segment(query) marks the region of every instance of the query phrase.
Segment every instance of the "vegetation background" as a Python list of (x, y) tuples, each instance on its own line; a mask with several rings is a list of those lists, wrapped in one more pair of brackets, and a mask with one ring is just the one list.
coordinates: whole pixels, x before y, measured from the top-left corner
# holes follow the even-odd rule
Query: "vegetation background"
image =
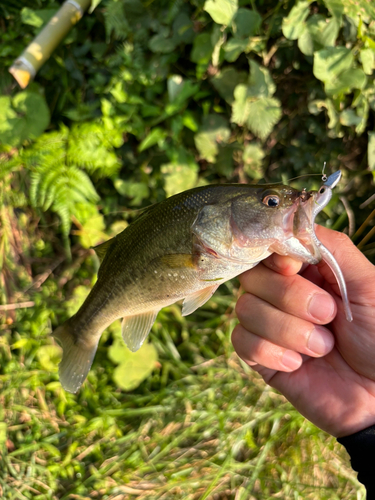
[(58, 380), (57, 366), (61, 350), (51, 338), (51, 330), (77, 310), (95, 280), (98, 262), (91, 247), (122, 231), (138, 209), (189, 188), (206, 183), (280, 181), (309, 189), (319, 187), (323, 162), (327, 161), (327, 173), (341, 168), (344, 176), (320, 222), (349, 233), (372, 261), (375, 254), (374, 231), (375, 111), (375, 4), (369, 0), (278, 0), (104, 0), (75, 26), (25, 92), (20, 90), (7, 70), (60, 5), (52, 0), (2, 0), (0, 7), (0, 371), (0, 497), (8, 499), (192, 499), (239, 500), (275, 498), (312, 499), (365, 499), (364, 490), (359, 486), (343, 449), (331, 438), (302, 418), (280, 395), (265, 386), (234, 354), (229, 338), (235, 322), (234, 305), (240, 291), (236, 280), (222, 286), (209, 303), (188, 318), (182, 318), (178, 304), (161, 311), (147, 345), (132, 356), (121, 343), (118, 323), (104, 334), (88, 380), (76, 396), (63, 391)]

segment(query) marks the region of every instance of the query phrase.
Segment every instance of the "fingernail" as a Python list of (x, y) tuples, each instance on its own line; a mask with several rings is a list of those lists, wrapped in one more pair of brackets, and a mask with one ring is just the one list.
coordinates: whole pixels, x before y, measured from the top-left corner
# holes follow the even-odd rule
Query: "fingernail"
[(289, 350), (285, 350), (283, 355), (282, 358), (282, 362), (285, 367), (289, 370), (293, 371), (297, 369), (301, 366), (302, 362), (301, 356), (297, 353), (293, 351)]
[(312, 331), (309, 337), (307, 344), (308, 349), (313, 353), (317, 355), (322, 356), (326, 354), (331, 351), (333, 346), (334, 342), (333, 336), (325, 329), (316, 325)]
[(331, 319), (334, 313), (335, 305), (333, 299), (325, 294), (317, 293), (312, 296), (308, 305), (308, 313), (316, 319), (320, 321), (327, 321)]

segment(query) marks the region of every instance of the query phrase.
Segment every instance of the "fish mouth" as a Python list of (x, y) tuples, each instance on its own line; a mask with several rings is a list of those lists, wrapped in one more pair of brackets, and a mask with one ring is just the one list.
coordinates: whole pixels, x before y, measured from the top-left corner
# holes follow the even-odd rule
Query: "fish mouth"
[(315, 236), (314, 227), (316, 212), (314, 210), (316, 202), (317, 191), (309, 191), (303, 190), (300, 195), (296, 203), (296, 209), (294, 213), (293, 224), (293, 235), (311, 255), (313, 260), (317, 263), (321, 258), (319, 249), (315, 241), (314, 234)]

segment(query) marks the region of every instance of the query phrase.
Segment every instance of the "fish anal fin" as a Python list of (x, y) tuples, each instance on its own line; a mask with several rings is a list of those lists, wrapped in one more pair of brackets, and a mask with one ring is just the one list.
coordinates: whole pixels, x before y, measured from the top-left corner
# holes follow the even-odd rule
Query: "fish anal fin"
[(163, 256), (159, 259), (162, 264), (167, 267), (173, 269), (195, 268), (195, 265), (193, 261), (193, 254), (168, 254)]
[(113, 237), (105, 242), (94, 247), (93, 248), (97, 255), (100, 261), (101, 264), (109, 248), (113, 241)]
[(159, 310), (152, 310), (137, 315), (127, 316), (123, 318), (122, 325), (122, 336), (125, 343), (129, 349), (133, 352), (137, 351), (142, 345), (149, 333), (155, 320)]
[(62, 386), (65, 390), (72, 393), (76, 393), (86, 378), (94, 359), (100, 337), (97, 337), (97, 340), (91, 343), (85, 343), (73, 334), (68, 322), (60, 326), (53, 332), (53, 336), (59, 341), (63, 350), (63, 356), (59, 366), (59, 375)]
[(182, 316), (186, 316), (190, 314), (200, 307), (209, 300), (216, 290), (220, 284), (216, 284), (200, 290), (189, 295), (184, 299), (182, 309)]

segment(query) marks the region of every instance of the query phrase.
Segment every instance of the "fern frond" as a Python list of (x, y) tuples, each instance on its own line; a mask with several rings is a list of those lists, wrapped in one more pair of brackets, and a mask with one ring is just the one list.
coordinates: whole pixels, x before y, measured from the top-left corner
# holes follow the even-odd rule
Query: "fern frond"
[[(50, 209), (60, 217), (64, 236), (68, 236), (71, 224), (72, 216), (77, 214), (82, 208), (77, 206), (84, 204), (92, 205), (98, 203), (99, 197), (88, 175), (79, 166), (83, 166), (86, 170), (98, 172), (100, 176), (115, 173), (120, 166), (113, 150), (112, 140), (107, 131), (100, 127), (100, 124), (93, 122), (78, 127), (74, 134), (69, 134), (67, 130), (63, 128), (60, 132), (45, 133), (30, 147), (21, 153), (21, 159), (25, 168), (30, 171), (30, 198), (32, 205), (46, 211)], [(68, 151), (70, 147), (70, 154), (68, 162)], [(81, 157), (86, 161), (79, 161)], [(104, 164), (98, 162), (105, 160)]]
[(117, 173), (121, 165), (114, 151), (114, 148), (121, 146), (123, 141), (121, 132), (112, 129), (108, 130), (103, 123), (99, 122), (87, 122), (89, 123), (77, 124), (73, 127), (68, 141), (67, 150), (67, 163), (79, 166), (91, 173), (95, 173), (96, 177), (106, 177), (111, 176)]
[(104, 13), (105, 19), (105, 26), (107, 41), (109, 41), (113, 32), (115, 38), (118, 40), (122, 40), (126, 38), (130, 30), (128, 22), (125, 15), (125, 11), (124, 2), (115, 0), (112, 0), (107, 3)]

